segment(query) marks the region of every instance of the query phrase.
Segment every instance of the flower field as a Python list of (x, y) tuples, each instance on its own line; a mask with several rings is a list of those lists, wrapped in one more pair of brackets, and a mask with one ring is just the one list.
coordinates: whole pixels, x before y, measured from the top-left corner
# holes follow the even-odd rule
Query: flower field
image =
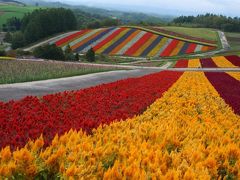
[(140, 57), (164, 57), (195, 53), (199, 52), (203, 52), (212, 50), (216, 48), (216, 46), (209, 44), (205, 42), (196, 42), (192, 40), (181, 40), (169, 37), (162, 35), (157, 32), (148, 29), (125, 27), (112, 27), (110, 28), (105, 28), (90, 30), (82, 30), (78, 32), (72, 34), (66, 37), (51, 42), (64, 49), (65, 49), (68, 44), (74, 52), (86, 53), (92, 46), (96, 53), (100, 54), (119, 55)]
[(236, 55), (231, 55), (233, 56), (220, 56), (208, 58), (202, 59), (181, 60), (180, 60), (176, 63), (175, 68), (188, 68), (186, 67), (193, 68), (230, 68), (239, 68), (240, 66), (240, 57)]
[[(12, 101), (5, 103), (0, 103), (0, 143), (2, 149), (0, 153), (0, 178), (40, 178), (51, 179), (55, 178), (74, 179), (179, 179), (240, 179), (240, 81), (226, 73), (181, 72), (165, 71), (159, 73), (137, 78), (127, 79), (82, 90), (45, 96), (41, 98), (33, 97), (27, 97), (19, 101)], [(182, 66), (187, 61), (183, 60), (178, 66)], [(235, 76), (240, 76), (240, 72), (236, 72)]]

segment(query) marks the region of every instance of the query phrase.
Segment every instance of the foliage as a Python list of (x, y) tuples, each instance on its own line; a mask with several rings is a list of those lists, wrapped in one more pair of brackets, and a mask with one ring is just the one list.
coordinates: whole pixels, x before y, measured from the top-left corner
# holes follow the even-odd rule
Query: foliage
[(87, 51), (86, 56), (87, 61), (92, 62), (96, 61), (95, 60), (95, 52), (93, 48), (91, 48)]
[(36, 10), (29, 14), (25, 15), (22, 21), (22, 27), (21, 29), (24, 34), (25, 40), (26, 38), (26, 43), (31, 43), (36, 41), (42, 38), (52, 35), (56, 33), (63, 32), (75, 29), (77, 24), (76, 19), (72, 11), (68, 9), (58, 8), (53, 8), (49, 9), (44, 9)]
[(202, 27), (211, 28), (220, 29), (224, 31), (231, 32), (240, 32), (240, 18), (236, 17), (232, 18), (233, 17), (228, 17), (221, 15), (219, 15), (211, 14), (208, 13), (204, 15), (199, 15), (195, 17), (193, 16), (181, 16), (177, 18), (176, 18), (172, 21), (177, 24), (193, 24), (199, 26), (197, 27)]
[(76, 53), (75, 56), (75, 61), (79, 61), (80, 60), (79, 53)]
[(6, 52), (4, 50), (0, 50), (0, 56), (6, 56)]
[(25, 42), (25, 37), (23, 33), (19, 31), (20, 32), (17, 32), (13, 33), (12, 38), (12, 42), (11, 40), (12, 45), (12, 49), (15, 49), (20, 48), (24, 46), (26, 41)]
[(3, 24), (3, 31), (7, 32), (11, 31), (9, 32), (19, 31), (21, 27), (21, 19), (15, 17), (11, 17), (13, 18), (8, 19), (6, 23), (7, 24)]
[(4, 41), (10, 43), (12, 42), (12, 34), (9, 32), (7, 32), (4, 38)]
[(33, 53), (35, 57), (40, 58), (46, 59), (61, 60), (65, 60), (65, 56), (61, 48), (60, 48), (53, 44), (54, 45), (50, 45), (46, 44), (48, 45), (40, 46), (34, 49)]

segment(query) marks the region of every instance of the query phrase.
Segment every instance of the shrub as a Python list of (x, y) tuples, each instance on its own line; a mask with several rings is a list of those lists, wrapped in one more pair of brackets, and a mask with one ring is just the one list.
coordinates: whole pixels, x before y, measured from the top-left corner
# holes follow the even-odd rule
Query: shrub
[(13, 34), (12, 39), (12, 48), (15, 49), (22, 47), (25, 45), (25, 40), (24, 36), (22, 32), (17, 32)]
[(65, 57), (63, 52), (62, 49), (58, 47), (54, 44), (52, 45), (46, 45), (35, 48), (33, 53), (35, 57), (40, 58), (48, 59), (61, 60), (65, 60)]
[(86, 54), (86, 57), (87, 61), (92, 62), (96, 61), (95, 60), (95, 53), (93, 49), (94, 48), (92, 48), (88, 50)]
[(6, 52), (4, 50), (0, 50), (0, 56), (6, 56)]
[(79, 61), (79, 54), (77, 52), (75, 55), (75, 61)]

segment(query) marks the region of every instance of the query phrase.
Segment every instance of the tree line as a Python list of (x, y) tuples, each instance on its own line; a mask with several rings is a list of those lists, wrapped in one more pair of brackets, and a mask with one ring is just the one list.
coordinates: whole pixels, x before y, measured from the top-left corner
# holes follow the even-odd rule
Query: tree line
[[(52, 8), (50, 9), (39, 9), (27, 14), (21, 19), (16, 18), (14, 17), (8, 20), (5, 26), (8, 32), (7, 36), (7, 40), (12, 43), (12, 48), (15, 49), (37, 41), (46, 37), (48, 37), (54, 34), (74, 30), (77, 28), (77, 22), (76, 18), (74, 14), (71, 10), (62, 8)], [(8, 31), (14, 31), (11, 33)]]
[(178, 25), (185, 25), (189, 26), (198, 27), (210, 28), (219, 29), (223, 31), (230, 32), (240, 32), (240, 18), (238, 17), (234, 17), (234, 18), (221, 15), (219, 15), (207, 13), (208, 14), (203, 15), (193, 16), (181, 16), (177, 18), (174, 19), (173, 22), (174, 23)]

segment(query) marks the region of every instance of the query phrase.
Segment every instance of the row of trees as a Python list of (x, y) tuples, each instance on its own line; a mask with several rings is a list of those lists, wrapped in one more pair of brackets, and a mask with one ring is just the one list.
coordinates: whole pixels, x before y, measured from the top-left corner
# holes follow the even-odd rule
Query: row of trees
[(224, 31), (231, 32), (240, 32), (240, 18), (238, 17), (236, 17), (234, 18), (221, 15), (210, 14), (208, 13), (204, 15), (192, 16), (181, 16), (173, 20), (173, 23), (183, 25), (188, 24), (186, 25), (191, 25), (197, 27), (202, 27), (211, 28), (220, 29)]
[[(49, 59), (65, 61), (78, 61), (79, 59), (79, 54), (77, 53), (74, 54), (72, 51), (72, 50), (69, 45), (66, 48), (64, 52), (60, 47), (58, 47), (54, 44), (51, 45), (47, 44), (48, 45), (41, 46), (34, 49), (33, 55), (38, 58)], [(93, 49), (92, 48), (88, 50), (86, 54), (86, 60), (90, 62), (96, 61), (95, 60), (95, 53)]]

